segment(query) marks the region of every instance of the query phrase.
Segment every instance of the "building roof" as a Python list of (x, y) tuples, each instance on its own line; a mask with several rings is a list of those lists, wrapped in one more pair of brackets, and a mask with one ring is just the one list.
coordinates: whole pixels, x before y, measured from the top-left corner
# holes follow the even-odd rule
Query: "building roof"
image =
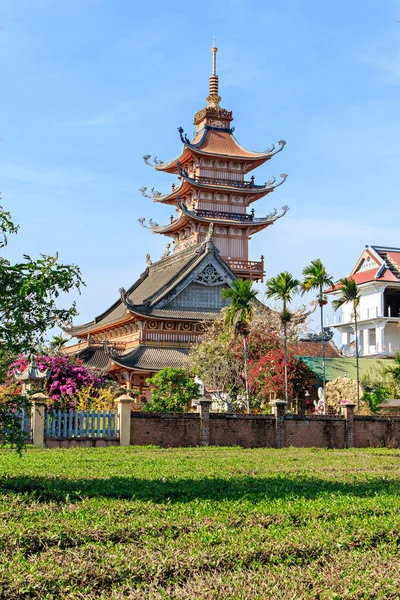
[(249, 163), (246, 173), (270, 159), (284, 148), (286, 142), (282, 141), (278, 142), (278, 148), (273, 144), (269, 149), (262, 152), (253, 152), (243, 147), (236, 139), (232, 129), (223, 129), (206, 126), (196, 134), (194, 138), (191, 142), (186, 136), (183, 136), (183, 129), (179, 129), (182, 141), (184, 146), (180, 155), (170, 161), (163, 163), (153, 165), (156, 170), (174, 173), (178, 173), (178, 163), (185, 164), (193, 154), (213, 156), (223, 158), (233, 158), (237, 160), (244, 160)]
[[(326, 367), (326, 380), (331, 381), (339, 377), (347, 377), (350, 379), (356, 379), (356, 361), (354, 357), (350, 358), (344, 357), (329, 357), (325, 359)], [(359, 358), (359, 371), (361, 379), (373, 369), (379, 366), (384, 361), (385, 366), (390, 366), (394, 365), (394, 361), (390, 359)], [(297, 356), (319, 379), (322, 379), (323, 373), (322, 358), (319, 356)]]
[[(299, 340), (296, 347), (295, 352), (295, 356), (306, 357), (321, 357), (322, 352), (321, 341), (309, 341)], [(340, 357), (339, 351), (333, 343), (329, 342), (324, 344), (326, 358), (335, 358)]]
[[(121, 296), (113, 305), (92, 321), (83, 325), (70, 327), (65, 329), (68, 334), (79, 337), (120, 322), (131, 320), (132, 314), (148, 316), (194, 320), (203, 320), (200, 316), (195, 317), (194, 312), (175, 308), (171, 310), (159, 305), (160, 301), (173, 291), (175, 287), (189, 277), (191, 272), (203, 262), (212, 257), (219, 263), (220, 267), (231, 281), (236, 278), (225, 262), (221, 259), (211, 240), (170, 255), (148, 266), (135, 283), (128, 290), (120, 289)], [(201, 314), (206, 319), (215, 319), (219, 312), (203, 310)]]
[(97, 369), (103, 372), (108, 372), (112, 365), (112, 363), (108, 353), (103, 346), (89, 346), (77, 354), (77, 357), (83, 361), (86, 367), (90, 369)]
[(111, 360), (117, 365), (131, 370), (150, 371), (157, 371), (166, 367), (180, 368), (185, 366), (187, 362), (188, 348), (180, 348), (143, 346), (139, 346), (125, 354), (119, 355), (111, 354)]
[[(389, 282), (400, 283), (400, 248), (395, 248), (376, 246), (366, 246), (358, 260), (353, 270), (347, 278), (353, 280), (359, 285), (374, 282)], [(327, 293), (338, 291), (342, 285), (339, 280), (333, 287), (328, 289)]]

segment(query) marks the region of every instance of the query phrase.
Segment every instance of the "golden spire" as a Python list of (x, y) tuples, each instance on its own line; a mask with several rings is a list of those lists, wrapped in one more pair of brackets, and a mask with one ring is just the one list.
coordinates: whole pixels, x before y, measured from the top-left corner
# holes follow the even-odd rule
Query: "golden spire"
[(218, 107), (222, 97), (219, 96), (218, 83), (218, 76), (216, 73), (216, 57), (218, 49), (216, 46), (216, 41), (214, 37), (213, 43), (213, 47), (211, 48), (212, 54), (212, 73), (209, 79), (209, 96), (206, 98), (208, 106)]

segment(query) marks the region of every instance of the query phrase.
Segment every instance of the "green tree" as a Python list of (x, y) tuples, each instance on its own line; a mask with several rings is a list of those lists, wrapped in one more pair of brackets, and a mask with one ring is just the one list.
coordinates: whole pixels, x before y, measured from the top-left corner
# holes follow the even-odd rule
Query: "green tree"
[(287, 326), (292, 317), (292, 313), (289, 310), (287, 305), (291, 303), (294, 294), (298, 292), (302, 283), (291, 275), (291, 274), (285, 271), (267, 280), (266, 285), (266, 293), (268, 298), (272, 298), (282, 302), (282, 310), (280, 316), (283, 328), (284, 346), (284, 362), (285, 384), (285, 400), (288, 404), (288, 376), (287, 345)]
[(233, 334), (234, 339), (241, 335), (243, 343), (243, 352), (245, 375), (245, 383), (247, 412), (250, 413), (249, 379), (248, 374), (247, 345), (247, 336), (249, 332), (249, 328), (254, 312), (254, 303), (259, 292), (253, 288), (253, 282), (249, 280), (237, 279), (232, 282), (232, 287), (222, 290), (222, 297), (231, 300), (231, 304), (223, 309), (223, 313), (225, 326), (229, 328)]
[(390, 377), (393, 381), (396, 387), (400, 386), (400, 352), (399, 352), (395, 355), (394, 360), (395, 364), (393, 365), (388, 367), (383, 364), (383, 374), (384, 376), (389, 375)]
[[(14, 264), (0, 255), (0, 364), (5, 366), (16, 354), (32, 352), (37, 344), (43, 342), (47, 329), (57, 325), (62, 326), (68, 323), (77, 313), (75, 303), (69, 308), (59, 308), (56, 303), (61, 293), (66, 293), (73, 289), (79, 290), (83, 282), (79, 268), (73, 265), (58, 264), (58, 256), (42, 255), (36, 260), (25, 254), (22, 262)], [(21, 438), (15, 439), (15, 433), (18, 429), (18, 397), (14, 396), (0, 404), (0, 434), (9, 441), (14, 441), (18, 448), (21, 448)], [(11, 215), (0, 206), (0, 249), (7, 246), (9, 235), (17, 233), (19, 228), (12, 221)], [(26, 403), (26, 399), (20, 397), (20, 405)]]
[(238, 355), (236, 348), (229, 343), (231, 334), (225, 329), (222, 318), (212, 322), (202, 334), (200, 342), (191, 346), (189, 356), (190, 371), (196, 375), (205, 382), (206, 386), (212, 390), (213, 395), (218, 401), (221, 407), (227, 406), (229, 412), (237, 412), (243, 407), (238, 397), (243, 387), (242, 375), (244, 368), (242, 357), (242, 352)]
[(189, 409), (191, 400), (198, 398), (200, 396), (198, 383), (197, 385), (186, 369), (166, 367), (162, 369), (152, 377), (146, 380), (151, 388), (151, 401), (146, 404), (144, 408), (145, 411), (164, 412), (182, 412)]
[(303, 280), (302, 285), (303, 293), (311, 291), (317, 291), (317, 298), (320, 309), (321, 337), (323, 374), (322, 383), (325, 401), (324, 408), (324, 412), (326, 412), (326, 375), (325, 352), (324, 326), (323, 321), (323, 309), (327, 302), (326, 296), (324, 290), (334, 285), (332, 276), (327, 273), (326, 269), (321, 260), (318, 258), (310, 262), (312, 263), (303, 269)]
[(359, 375), (359, 360), (358, 337), (358, 324), (357, 309), (360, 303), (360, 296), (359, 289), (356, 283), (353, 279), (343, 278), (339, 280), (339, 288), (341, 296), (332, 302), (332, 305), (335, 311), (337, 310), (345, 304), (351, 303), (353, 307), (355, 334), (355, 346), (356, 366), (357, 388), (357, 410), (360, 411)]
[(363, 395), (362, 400), (368, 403), (369, 408), (371, 412), (375, 414), (379, 412), (379, 408), (382, 403), (383, 402), (390, 397), (390, 390), (384, 386), (376, 387), (373, 391), (366, 391)]

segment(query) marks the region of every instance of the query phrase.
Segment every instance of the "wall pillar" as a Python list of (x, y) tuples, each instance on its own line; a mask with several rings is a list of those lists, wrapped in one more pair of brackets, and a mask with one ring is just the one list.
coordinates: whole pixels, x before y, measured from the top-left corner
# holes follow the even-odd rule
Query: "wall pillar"
[(368, 355), (369, 353), (369, 329), (366, 329), (362, 330), (363, 352), (364, 355)]
[(210, 408), (213, 400), (203, 398), (199, 400), (200, 410), (200, 442), (201, 446), (208, 446), (210, 441)]
[(32, 405), (31, 412), (32, 444), (43, 447), (44, 446), (45, 432), (45, 415), (46, 405), (49, 399), (42, 393), (37, 393), (31, 396)]
[(346, 421), (346, 448), (354, 448), (354, 412), (355, 404), (349, 402), (341, 406), (342, 413)]
[(383, 352), (385, 344), (384, 331), (385, 326), (380, 325), (376, 327), (376, 341), (377, 351), (379, 352)]
[(272, 407), (272, 411), (275, 416), (275, 448), (283, 448), (285, 445), (285, 424), (284, 422), (287, 403), (285, 401), (277, 399), (269, 403)]
[(120, 446), (129, 446), (131, 443), (131, 408), (133, 403), (133, 399), (127, 395), (122, 395), (116, 399), (116, 403), (118, 412), (119, 423), (120, 441)]

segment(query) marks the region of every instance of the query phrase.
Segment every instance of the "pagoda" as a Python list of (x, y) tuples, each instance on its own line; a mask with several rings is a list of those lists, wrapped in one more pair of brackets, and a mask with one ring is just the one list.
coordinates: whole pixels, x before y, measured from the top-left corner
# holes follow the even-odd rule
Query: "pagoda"
[(238, 277), (259, 281), (264, 277), (264, 256), (256, 261), (249, 260), (248, 245), (252, 235), (271, 225), (288, 211), (288, 206), (283, 206), (281, 212), (274, 209), (267, 215), (256, 218), (254, 208), (249, 208), (255, 201), (271, 193), (284, 182), (287, 176), (282, 174), (278, 183), (275, 178), (263, 184), (256, 184), (254, 176), (247, 176), (251, 171), (269, 160), (284, 148), (286, 142), (280, 141), (263, 152), (251, 152), (239, 144), (234, 135), (232, 112), (221, 107), (216, 63), (217, 49), (214, 42), (212, 50), (212, 68), (206, 107), (195, 114), (193, 140), (189, 139), (182, 128), (178, 129), (183, 148), (179, 156), (167, 163), (147, 155), (143, 157), (146, 163), (157, 171), (167, 172), (178, 177), (168, 193), (162, 194), (153, 187), (150, 194), (146, 186), (139, 189), (144, 196), (175, 208), (167, 224), (159, 225), (152, 220), (138, 219), (141, 225), (153, 233), (167, 236), (170, 240), (162, 257), (153, 263), (148, 253), (146, 257), (146, 269), (128, 290), (121, 289), (119, 299), (103, 313), (85, 325), (71, 327), (65, 331), (78, 339), (78, 343), (65, 349), (69, 353), (77, 354), (86, 364), (111, 375), (129, 389), (137, 389), (146, 394), (145, 379), (166, 366), (184, 366), (190, 344), (198, 341), (207, 322), (218, 317), (226, 302), (222, 297), (222, 291)]

